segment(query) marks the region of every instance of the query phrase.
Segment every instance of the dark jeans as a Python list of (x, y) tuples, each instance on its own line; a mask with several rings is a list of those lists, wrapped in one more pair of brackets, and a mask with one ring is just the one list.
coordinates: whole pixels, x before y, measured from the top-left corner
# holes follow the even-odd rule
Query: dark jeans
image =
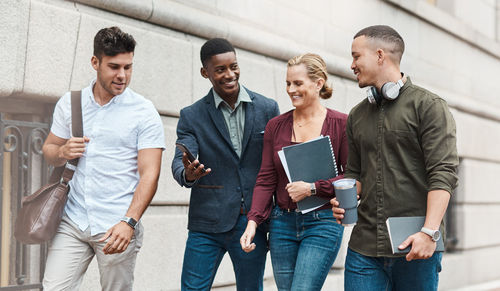
[(257, 230), (254, 240), (257, 249), (249, 253), (245, 253), (242, 249), (239, 240), (245, 229), (247, 224), (247, 219), (245, 215), (240, 215), (235, 227), (230, 231), (223, 233), (208, 233), (189, 231), (184, 257), (181, 282), (181, 290), (210, 290), (218, 268), (221, 261), (225, 253), (228, 252), (232, 261), (236, 279), (237, 290), (242, 291), (246, 290), (251, 291), (263, 290), (263, 277), (265, 265), (267, 249), (267, 241), (265, 232)]
[(344, 286), (346, 291), (363, 291), (402, 290), (429, 291), (438, 289), (438, 277), (441, 270), (441, 265), (442, 253), (436, 251), (433, 256), (428, 259), (413, 260), (409, 262), (403, 257), (396, 258), (380, 257), (373, 257), (365, 256), (348, 248), (345, 266)]
[(313, 211), (306, 214), (285, 211), (275, 206), (272, 212), (270, 226), (270, 249), (274, 278), (279, 291), (290, 290), (296, 291), (301, 290), (307, 291), (320, 290), (337, 255), (342, 241), (343, 227), (335, 222), (331, 209)]

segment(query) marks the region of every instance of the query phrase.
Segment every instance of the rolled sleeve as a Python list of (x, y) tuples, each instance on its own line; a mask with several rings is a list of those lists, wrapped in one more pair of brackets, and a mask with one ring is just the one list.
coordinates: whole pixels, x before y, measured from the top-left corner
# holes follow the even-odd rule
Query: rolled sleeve
[(165, 142), (163, 125), (160, 117), (158, 113), (152, 104), (150, 104), (149, 113), (145, 118), (139, 131), (138, 138), (138, 150), (150, 148), (158, 148), (165, 149)]
[(65, 139), (70, 139), (72, 134), (71, 131), (71, 102), (70, 93), (67, 93), (61, 97), (58, 101), (55, 107), (53, 115), (53, 120), (51, 128), (51, 132), (58, 137)]
[(457, 169), (459, 161), (456, 145), (456, 126), (453, 117), (444, 100), (437, 98), (423, 107), (423, 114), (420, 134), (422, 150), (423, 150), (429, 191), (439, 189), (448, 191), (451, 194), (453, 190), (458, 184), (458, 180)]

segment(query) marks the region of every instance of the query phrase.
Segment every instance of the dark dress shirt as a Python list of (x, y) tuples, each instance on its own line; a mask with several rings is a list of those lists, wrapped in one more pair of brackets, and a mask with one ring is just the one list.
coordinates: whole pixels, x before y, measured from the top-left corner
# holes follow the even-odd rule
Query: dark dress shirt
[[(362, 183), (361, 200), (358, 209), (358, 220), (350, 238), (349, 247), (355, 251), (367, 256), (393, 257), (386, 226), (387, 217), (412, 216), (426, 216), (428, 191), (442, 189), (451, 193), (457, 184), (457, 172), (458, 160), (454, 120), (445, 101), (429, 91), (412, 84), (408, 77), (398, 98), (392, 101), (385, 100), (379, 105), (370, 104), (365, 99), (351, 110), (347, 124), (347, 132), (349, 143), (349, 156), (345, 177), (354, 178)], [(440, 230), (444, 234), (443, 222)]]

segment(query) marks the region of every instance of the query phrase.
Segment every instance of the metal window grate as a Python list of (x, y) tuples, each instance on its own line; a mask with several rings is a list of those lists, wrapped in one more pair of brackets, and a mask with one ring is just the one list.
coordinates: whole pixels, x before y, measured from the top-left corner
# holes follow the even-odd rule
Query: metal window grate
[(47, 181), (49, 169), (43, 158), (42, 151), (42, 146), (49, 129), (49, 124), (37, 122), (8, 119), (5, 113), (0, 113), (0, 163), (0, 188), (1, 192), (0, 205), (0, 287), (0, 291), (13, 290), (25, 290), (42, 289), (41, 281), (43, 276), (47, 251), (47, 245), (25, 245), (17, 242), (13, 237), (14, 222), (23, 197), (30, 194), (40, 186)]

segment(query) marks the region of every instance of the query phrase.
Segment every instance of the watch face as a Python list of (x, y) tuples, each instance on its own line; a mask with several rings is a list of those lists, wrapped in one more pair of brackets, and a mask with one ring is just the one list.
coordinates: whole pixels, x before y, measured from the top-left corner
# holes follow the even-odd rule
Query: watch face
[(432, 238), (434, 241), (438, 241), (440, 239), (441, 235), (440, 231), (438, 230), (437, 230), (433, 233)]
[(130, 217), (125, 217), (121, 220), (123, 221), (130, 225), (132, 228), (136, 228), (135, 227), (137, 223), (138, 222), (134, 219)]

